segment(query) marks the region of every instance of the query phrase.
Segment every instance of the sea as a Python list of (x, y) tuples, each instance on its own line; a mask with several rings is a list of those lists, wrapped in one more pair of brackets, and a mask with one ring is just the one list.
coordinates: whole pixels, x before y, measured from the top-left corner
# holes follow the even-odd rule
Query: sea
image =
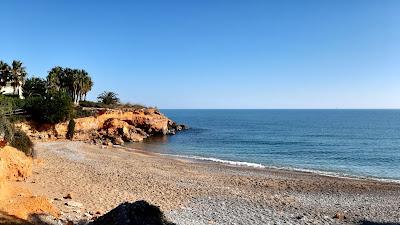
[(183, 158), (216, 162), (240, 166), (263, 168), (277, 168), (312, 172), (332, 176), (337, 176), (376, 179), (395, 182), (400, 182), (400, 110), (341, 110), (337, 109), (327, 110), (208, 110), (178, 110), (166, 109), (160, 111), (178, 123), (186, 124), (191, 128), (170, 136), (157, 136), (149, 138), (141, 143), (133, 143), (128, 146), (146, 151)]

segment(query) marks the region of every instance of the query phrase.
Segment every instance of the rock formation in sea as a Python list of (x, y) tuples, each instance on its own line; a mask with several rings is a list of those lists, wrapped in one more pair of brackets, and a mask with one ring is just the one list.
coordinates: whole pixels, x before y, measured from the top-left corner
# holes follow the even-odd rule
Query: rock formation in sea
[[(164, 115), (158, 110), (154, 108), (145, 108), (143, 109), (98, 109), (94, 112), (94, 116), (79, 118), (75, 119), (75, 131), (74, 140), (89, 141), (96, 144), (112, 145), (110, 144), (121, 145), (125, 142), (136, 142), (141, 141), (146, 138), (153, 135), (172, 135), (181, 130), (187, 129), (186, 125), (181, 125), (176, 123)], [(28, 134), (32, 138), (36, 140), (43, 140), (43, 141), (59, 139), (65, 139), (68, 128), (68, 122), (61, 123), (53, 125), (47, 124), (35, 124), (31, 122), (23, 122), (15, 125)]]

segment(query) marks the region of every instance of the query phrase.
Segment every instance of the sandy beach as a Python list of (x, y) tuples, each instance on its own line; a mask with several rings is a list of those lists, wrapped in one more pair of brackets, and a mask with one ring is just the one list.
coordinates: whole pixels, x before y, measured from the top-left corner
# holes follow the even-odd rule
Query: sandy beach
[[(32, 190), (34, 194), (48, 197), (60, 211), (62, 220), (70, 220), (75, 222), (88, 220), (97, 213), (104, 214), (122, 202), (144, 200), (159, 206), (170, 220), (180, 225), (200, 224), (400, 224), (400, 185), (395, 183), (387, 183), (370, 180), (362, 180), (328, 177), (315, 174), (274, 169), (260, 169), (245, 167), (238, 167), (214, 163), (183, 160), (175, 158), (116, 148), (105, 148), (80, 142), (48, 142), (46, 143), (37, 143), (35, 148), (39, 162), (34, 167), (33, 176), (22, 184)], [(79, 202), (78, 207), (72, 207), (65, 204), (69, 201)], [(64, 199), (69, 193), (73, 199)]]

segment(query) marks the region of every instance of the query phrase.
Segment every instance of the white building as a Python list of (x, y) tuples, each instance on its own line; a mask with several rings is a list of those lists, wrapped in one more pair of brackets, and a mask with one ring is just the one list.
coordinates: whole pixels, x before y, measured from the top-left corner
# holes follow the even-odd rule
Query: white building
[(14, 91), (14, 89), (11, 85), (11, 83), (6, 83), (8, 84), (4, 87), (1, 87), (0, 90), (0, 94), (9, 95), (18, 95), (22, 100), (23, 98), (23, 94), (22, 96), (23, 90), (22, 92), (22, 87), (20, 84)]

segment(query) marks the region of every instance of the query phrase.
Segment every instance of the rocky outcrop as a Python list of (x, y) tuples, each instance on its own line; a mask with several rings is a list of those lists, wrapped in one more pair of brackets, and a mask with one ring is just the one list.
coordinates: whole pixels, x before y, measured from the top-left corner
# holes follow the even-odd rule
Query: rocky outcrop
[(136, 201), (138, 202), (130, 203), (127, 202), (120, 205), (106, 214), (100, 217), (96, 220), (88, 224), (90, 225), (175, 225), (174, 223), (167, 221), (162, 211), (157, 206), (151, 205), (145, 201)]
[[(97, 144), (106, 144), (104, 145), (115, 144), (120, 145), (126, 142), (136, 142), (141, 141), (146, 138), (153, 135), (171, 135), (187, 128), (183, 125), (179, 125), (161, 113), (157, 109), (151, 108), (144, 109), (102, 109), (97, 112), (97, 116), (93, 116), (75, 119), (75, 131), (74, 140), (91, 141)], [(40, 125), (29, 123), (21, 123), (16, 125), (34, 139), (39, 140), (45, 140), (65, 139), (67, 131), (68, 123), (66, 122), (51, 126), (47, 125)]]
[(111, 118), (106, 120), (103, 125), (101, 129), (99, 129), (97, 133), (94, 133), (95, 136), (91, 140), (100, 140), (104, 141), (109, 140), (114, 144), (121, 145), (125, 142), (137, 142), (142, 140), (150, 135), (141, 129), (129, 124), (128, 122), (119, 119)]

